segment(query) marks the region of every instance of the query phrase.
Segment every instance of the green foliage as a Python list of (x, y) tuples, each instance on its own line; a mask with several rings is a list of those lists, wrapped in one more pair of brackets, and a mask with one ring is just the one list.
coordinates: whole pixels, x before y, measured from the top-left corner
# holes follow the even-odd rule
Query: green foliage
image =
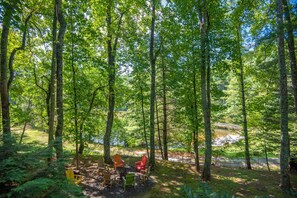
[(55, 189), (59, 187), (54, 180), (46, 178), (37, 178), (39, 179), (32, 180), (25, 183), (16, 188), (13, 189), (9, 195), (9, 197), (37, 197), (42, 195), (49, 194), (47, 193), (55, 190)]
[[(186, 186), (182, 186), (181, 189), (181, 193), (183, 197), (188, 198), (227, 198), (235, 198), (236, 196), (226, 192), (214, 192), (208, 184), (207, 182), (198, 181), (198, 188), (196, 189), (191, 188), (193, 187)], [(255, 196), (255, 198), (267, 198), (270, 196)]]

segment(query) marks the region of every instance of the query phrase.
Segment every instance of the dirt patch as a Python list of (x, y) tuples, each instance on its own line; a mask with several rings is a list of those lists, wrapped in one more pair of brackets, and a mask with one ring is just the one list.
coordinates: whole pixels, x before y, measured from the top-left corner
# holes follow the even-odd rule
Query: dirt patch
[[(154, 184), (153, 180), (150, 178), (145, 182), (141, 182), (138, 176), (136, 176), (136, 186), (127, 186), (124, 192), (123, 182), (124, 183), (122, 179), (118, 178), (116, 182), (111, 185), (105, 185), (103, 182), (103, 176), (98, 173), (98, 163), (92, 162), (88, 158), (88, 163), (81, 163), (86, 165), (80, 166), (80, 174), (85, 177), (80, 185), (83, 189), (84, 195), (93, 198), (114, 198), (119, 197), (117, 198), (128, 197), (141, 197), (141, 195), (147, 193)], [(130, 167), (127, 171), (136, 172), (135, 167)], [(71, 167), (74, 169), (74, 166)], [(86, 159), (82, 160), (85, 161)]]

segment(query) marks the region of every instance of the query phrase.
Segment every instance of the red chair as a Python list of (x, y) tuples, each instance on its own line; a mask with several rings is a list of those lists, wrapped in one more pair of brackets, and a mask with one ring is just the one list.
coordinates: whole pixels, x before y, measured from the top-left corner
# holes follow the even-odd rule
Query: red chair
[(143, 155), (141, 161), (136, 162), (136, 169), (139, 171), (147, 169), (146, 168), (147, 159), (146, 155)]
[(119, 167), (124, 167), (125, 165), (124, 161), (122, 160), (120, 155), (118, 154), (117, 153), (114, 157), (114, 167), (115, 169)]

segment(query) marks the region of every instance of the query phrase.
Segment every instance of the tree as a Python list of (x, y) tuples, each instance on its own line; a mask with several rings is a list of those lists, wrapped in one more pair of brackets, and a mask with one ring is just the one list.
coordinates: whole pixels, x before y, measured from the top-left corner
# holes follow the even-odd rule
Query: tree
[(207, 87), (207, 74), (206, 70), (207, 66), (206, 56), (208, 48), (207, 46), (209, 22), (209, 17), (207, 9), (207, 2), (204, 0), (200, 1), (199, 2), (198, 9), (200, 25), (201, 43), (200, 57), (201, 77), (201, 88), (202, 106), (204, 118), (205, 141), (206, 148), (205, 151), (205, 161), (202, 175), (202, 179), (209, 182), (211, 175), (210, 171), (211, 163), (212, 150), (211, 143), (211, 135), (210, 112), (210, 102), (208, 99), (208, 92), (210, 91)]
[(297, 67), (296, 63), (295, 46), (294, 40), (293, 29), (290, 14), (288, 5), (287, 0), (282, 0), (284, 12), (284, 14), (286, 22), (285, 24), (286, 26), (288, 37), (287, 41), (289, 52), (290, 62), (291, 70), (291, 74), (293, 91), (295, 106), (295, 112), (297, 116)]
[[(119, 19), (118, 23), (117, 32), (112, 32), (112, 26), (111, 28), (112, 22), (111, 10), (113, 7), (113, 2), (114, 1), (110, 0), (108, 2), (106, 15), (107, 33), (107, 42), (108, 64), (108, 83), (109, 95), (108, 104), (109, 104), (106, 124), (106, 128), (104, 138), (104, 159), (105, 163), (109, 163), (109, 164), (113, 163), (113, 162), (110, 156), (110, 139), (112, 128), (114, 116), (115, 96), (115, 86), (116, 68), (115, 61), (117, 50), (118, 41), (120, 28), (121, 27), (122, 19), (124, 13), (121, 13)], [(114, 42), (112, 38), (112, 37), (115, 33), (115, 37)]]
[(8, 84), (7, 73), (8, 69), (7, 64), (7, 55), (8, 49), (7, 51), (9, 31), (11, 24), (13, 10), (14, 8), (5, 1), (4, 9), (4, 13), (2, 26), (1, 41), (1, 58), (0, 62), (1, 66), (1, 76), (0, 80), (1, 84), (0, 88), (1, 92), (1, 97), (2, 117), (3, 137), (3, 141), (5, 146), (10, 147), (12, 144), (11, 134), (10, 123), (10, 114), (9, 101)]
[(151, 167), (151, 170), (154, 170), (155, 164), (155, 140), (154, 142), (155, 134), (155, 128), (154, 130), (155, 125), (154, 118), (155, 120), (154, 112), (155, 114), (154, 108), (155, 110), (155, 102), (156, 94), (155, 90), (156, 72), (156, 61), (158, 53), (158, 50), (155, 54), (154, 50), (155, 40), (154, 42), (155, 32), (155, 18), (156, 2), (155, 0), (151, 0), (151, 10), (152, 8), (151, 17), (150, 40), (150, 45), (149, 52), (150, 56), (151, 74), (151, 84), (150, 105), (150, 156), (149, 163)]
[(278, 63), (279, 67), (280, 99), (280, 112), (281, 116), (280, 120), (281, 134), (281, 141), (280, 164), (280, 186), (282, 190), (288, 190), (291, 188), (290, 177), (288, 168), (289, 150), (289, 146), (288, 123), (288, 103), (287, 82), (287, 78), (285, 60), (284, 40), (283, 23), (283, 5), (281, 0), (276, 0), (277, 21), (278, 47)]
[(249, 140), (248, 136), (247, 119), (246, 107), (245, 90), (244, 83), (243, 64), (241, 50), (241, 36), (240, 32), (241, 30), (240, 23), (238, 20), (238, 26), (236, 31), (237, 39), (237, 49), (240, 73), (239, 72), (240, 80), (240, 86), (241, 94), (242, 108), (243, 126), (244, 133), (245, 149), (246, 168), (249, 169), (251, 169), (250, 155), (249, 152)]

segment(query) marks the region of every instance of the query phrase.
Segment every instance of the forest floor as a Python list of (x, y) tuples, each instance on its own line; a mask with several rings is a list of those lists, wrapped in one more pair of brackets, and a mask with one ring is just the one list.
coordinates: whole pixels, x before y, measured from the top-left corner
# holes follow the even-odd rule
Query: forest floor
[[(103, 165), (102, 145), (89, 144), (85, 149), (85, 155), (80, 158), (80, 173), (84, 176), (84, 180), (81, 185), (85, 195), (89, 197), (137, 197), (141, 198), (176, 197), (181, 197), (181, 187), (185, 185), (197, 190), (200, 173), (196, 173), (195, 166), (191, 163), (185, 163), (180, 159), (185, 159), (192, 158), (192, 154), (181, 152), (169, 152), (170, 156), (177, 161), (172, 161), (156, 160), (156, 169), (152, 172), (148, 181), (144, 184), (140, 184), (135, 187), (129, 188), (124, 192), (121, 183), (110, 187), (102, 187), (101, 183), (102, 181), (96, 173), (98, 167)], [(238, 167), (225, 167), (216, 165), (211, 168), (212, 174), (212, 178), (208, 185), (216, 192), (227, 192), (240, 197), (254, 197), (258, 195), (274, 197), (291, 197), (279, 191), (279, 183), (280, 175), (277, 167), (272, 168), (272, 171), (268, 171), (266, 168), (256, 167), (252, 170), (248, 170)], [(145, 149), (140, 149), (111, 147), (111, 155), (119, 153), (128, 165), (135, 166), (135, 162), (140, 160), (141, 156), (145, 153)], [(47, 138), (47, 134), (39, 131), (30, 129), (25, 133), (24, 144), (38, 144), (46, 146)], [(64, 150), (74, 157), (75, 145), (66, 142), (64, 145)], [(291, 173), (291, 182), (294, 189), (297, 190), (297, 173)], [(157, 156), (160, 156), (157, 151)], [(74, 167), (74, 160), (72, 164)]]
[[(103, 198), (116, 197), (137, 197), (141, 198), (176, 197), (181, 197), (181, 187), (185, 185), (192, 187), (194, 190), (198, 188), (198, 184), (200, 173), (195, 172), (195, 166), (190, 164), (175, 162), (157, 160), (156, 169), (152, 173), (148, 181), (143, 184), (139, 184), (134, 187), (127, 188), (125, 193), (121, 184), (114, 185), (110, 187), (104, 187), (101, 183), (102, 181), (97, 174), (94, 174), (98, 165), (102, 163), (103, 156), (93, 155), (91, 156), (86, 156), (80, 161), (81, 171), (85, 178), (81, 185), (84, 190), (84, 194), (89, 197), (99, 197)], [(269, 171), (262, 169), (252, 170), (248, 170), (240, 168), (222, 167), (213, 167), (212, 169), (212, 179), (209, 185), (214, 192), (225, 192), (241, 197), (269, 196), (270, 197), (291, 197), (288, 195), (282, 193), (279, 189), (279, 171)], [(132, 165), (140, 159), (138, 157), (123, 155), (122, 157), (128, 165)], [(297, 190), (297, 173), (292, 173), (291, 178), (292, 186)]]

